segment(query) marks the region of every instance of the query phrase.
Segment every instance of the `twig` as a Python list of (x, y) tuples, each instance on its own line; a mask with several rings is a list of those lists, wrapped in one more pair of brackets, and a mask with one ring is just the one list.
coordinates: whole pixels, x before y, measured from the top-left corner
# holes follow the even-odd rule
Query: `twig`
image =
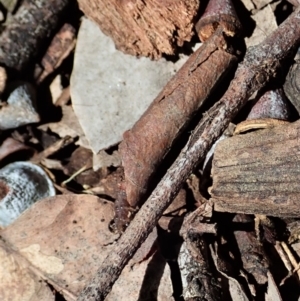
[(203, 42), (214, 33), (220, 25), (227, 36), (234, 36), (240, 33), (242, 28), (241, 24), (236, 13), (235, 9), (231, 0), (210, 0), (204, 13), (199, 20), (196, 25), (196, 30), (201, 41)]
[(281, 61), (288, 56), (291, 49), (300, 43), (300, 8), (299, 8), (261, 44), (251, 48), (247, 52), (243, 63), (239, 65), (235, 77), (231, 83), (229, 88), (220, 101), (211, 108), (196, 128), (184, 149), (145, 203), (138, 212), (135, 217), (117, 243), (114, 251), (109, 254), (100, 265), (96, 274), (82, 291), (78, 299), (80, 301), (104, 300), (127, 263), (151, 231), (164, 211), (175, 197), (184, 182), (192, 171), (203, 158), (211, 146), (226, 128), (231, 120), (242, 107), (253, 92), (262, 88), (276, 73)]
[[(226, 72), (237, 63), (237, 57), (231, 54), (229, 50), (231, 47), (223, 33), (223, 29), (219, 28), (198, 50), (191, 55), (189, 59), (168, 83), (155, 99), (144, 114), (135, 124), (131, 130), (127, 131), (123, 134), (123, 140), (118, 148), (121, 156), (125, 174), (125, 185), (127, 202), (132, 207), (141, 206), (141, 200), (145, 200), (145, 196), (149, 190), (149, 184), (152, 181), (158, 166), (171, 148), (175, 140), (187, 126), (191, 119), (207, 99), (210, 93), (215, 89)], [(115, 223), (119, 223), (118, 218)]]
[(31, 161), (33, 163), (38, 164), (44, 159), (52, 155), (61, 149), (70, 144), (74, 142), (74, 140), (72, 137), (68, 136), (65, 137), (57, 141), (32, 158)]

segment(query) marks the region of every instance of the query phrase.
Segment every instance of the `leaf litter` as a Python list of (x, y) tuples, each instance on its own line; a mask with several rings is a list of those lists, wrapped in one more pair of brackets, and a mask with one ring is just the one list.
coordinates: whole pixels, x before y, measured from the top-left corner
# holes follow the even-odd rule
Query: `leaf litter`
[[(62, 72), (60, 80), (56, 79), (56, 92), (52, 90), (53, 103), (57, 102), (65, 89), (71, 89), (71, 104), (67, 95), (62, 106), (58, 105), (60, 118), (49, 119), (38, 126), (31, 125), (18, 128), (14, 134), (15, 141), (7, 133), (0, 149), (3, 162), (8, 162), (17, 154), (26, 160), (31, 159), (33, 151), (39, 152), (53, 145), (53, 141), (70, 136), (76, 140), (76, 144), (58, 148), (45, 158), (49, 164), (40, 162), (51, 176), (57, 188), (63, 194), (38, 201), (28, 209), (12, 224), (1, 230), (0, 267), (2, 278), (0, 286), (0, 300), (54, 300), (55, 296), (48, 283), (67, 300), (75, 300), (88, 281), (96, 272), (99, 264), (109, 252), (113, 252), (115, 243), (120, 235), (115, 233), (113, 222), (115, 214), (114, 202), (122, 188), (120, 184), (124, 179), (124, 171), (121, 166), (122, 159), (117, 146), (122, 139), (122, 134), (133, 126), (164, 86), (178, 70), (187, 58), (183, 58), (175, 63), (162, 59), (153, 62), (147, 58), (135, 58), (116, 50), (110, 38), (104, 36), (95, 24), (84, 17), (78, 35), (72, 76), (64, 74), (57, 65), (45, 75), (38, 77), (44, 84), (52, 72)], [(105, 300), (123, 300), (125, 295), (127, 300), (179, 300), (179, 294), (187, 292), (191, 278), (187, 277), (191, 271), (180, 262), (178, 267), (182, 280), (174, 280), (174, 263), (185, 252), (189, 252), (183, 244), (171, 257), (161, 241), (162, 231), (172, 243), (175, 236), (182, 241), (178, 234), (184, 215), (192, 205), (198, 207), (205, 198), (199, 192), (200, 185), (195, 184), (185, 187), (180, 195), (160, 220), (158, 230), (153, 232), (124, 270), (111, 291)], [(262, 289), (250, 278), (245, 274), (245, 264), (239, 264), (235, 273), (224, 272), (217, 262), (219, 254), (211, 246), (209, 250), (209, 259), (214, 261), (213, 274), (227, 279), (231, 300), (249, 300), (249, 296), (255, 298), (256, 290)], [(271, 1), (245, 1), (243, 5), (252, 11), (251, 18), (257, 23), (251, 37), (246, 39), (247, 46), (254, 45), (260, 42), (277, 27)], [(267, 274), (268, 284), (265, 300), (285, 300), (281, 297), (280, 278), (271, 266)], [(61, 58), (62, 70), (66, 67), (69, 56)], [(202, 181), (200, 168), (192, 177)], [(180, 293), (175, 293), (178, 283), (185, 284)], [(213, 241), (211, 234), (204, 234), (205, 240)], [(295, 242), (292, 246), (296, 252), (300, 250)], [(190, 195), (199, 195), (197, 203)], [(185, 300), (191, 300), (192, 295), (184, 295)], [(241, 281), (240, 274), (245, 275), (246, 282)], [(71, 176), (70, 183), (61, 184)], [(70, 88), (67, 84), (62, 85), (63, 81), (70, 82)], [(296, 272), (291, 272), (288, 277), (292, 277)], [(198, 263), (202, 272), (204, 267)], [(38, 118), (29, 122), (38, 122)], [(298, 269), (295, 261), (294, 270)]]

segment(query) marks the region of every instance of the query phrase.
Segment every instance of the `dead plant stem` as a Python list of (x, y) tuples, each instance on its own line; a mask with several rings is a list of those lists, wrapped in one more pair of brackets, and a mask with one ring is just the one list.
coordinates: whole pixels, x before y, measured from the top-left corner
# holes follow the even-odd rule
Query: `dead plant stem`
[(300, 44), (300, 7), (262, 43), (254, 47), (249, 48), (243, 61), (239, 66), (229, 88), (220, 101), (215, 104), (202, 119), (196, 128), (179, 156), (170, 168), (144, 204), (117, 243), (114, 250), (99, 264), (99, 268), (96, 274), (82, 291), (78, 299), (80, 301), (104, 300), (125, 266), (151, 231), (164, 211), (174, 199), (180, 188), (197, 165), (204, 157), (212, 145), (227, 127), (229, 123), (246, 102), (252, 93), (262, 88), (271, 78), (275, 77), (282, 61), (289, 55), (291, 50)]

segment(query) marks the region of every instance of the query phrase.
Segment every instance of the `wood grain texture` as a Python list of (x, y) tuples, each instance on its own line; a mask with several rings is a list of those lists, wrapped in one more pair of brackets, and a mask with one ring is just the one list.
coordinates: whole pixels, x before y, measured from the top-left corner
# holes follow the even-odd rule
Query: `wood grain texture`
[(193, 35), (194, 20), (197, 15), (200, 1), (198, 0), (143, 0), (78, 0), (80, 8), (85, 14), (89, 18), (96, 22), (104, 33), (113, 39), (117, 49), (132, 55), (137, 55), (148, 56), (155, 59), (160, 58), (163, 53), (168, 54), (173, 54), (177, 46), (182, 46), (185, 41), (189, 41)]
[(252, 214), (263, 214), (275, 216), (300, 216), (300, 189), (299, 185), (300, 177), (300, 146), (299, 142), (300, 126), (300, 121), (291, 124), (278, 126), (272, 129), (262, 130), (243, 135), (233, 137), (222, 141), (217, 145), (214, 156), (212, 168), (213, 186), (211, 190), (212, 199), (215, 211), (238, 212)]

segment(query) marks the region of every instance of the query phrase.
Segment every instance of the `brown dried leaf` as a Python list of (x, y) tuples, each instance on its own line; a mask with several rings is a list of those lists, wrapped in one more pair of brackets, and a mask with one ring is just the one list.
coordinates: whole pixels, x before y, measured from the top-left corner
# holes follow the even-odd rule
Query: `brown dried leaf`
[(171, 279), (171, 271), (165, 260), (159, 252), (157, 252), (148, 259), (138, 264), (134, 264), (134, 262), (130, 261), (123, 271), (113, 287), (112, 291), (108, 295), (104, 300), (111, 301), (118, 301), (122, 300), (131, 301), (137, 301), (135, 300), (144, 301), (153, 300), (154, 296), (156, 301), (163, 301), (167, 300), (174, 301)]
[(87, 280), (96, 272), (99, 261), (107, 252), (111, 252), (112, 248), (111, 244), (118, 236), (110, 232), (108, 226), (114, 215), (113, 204), (107, 202), (94, 196), (86, 195), (64, 195), (45, 199), (35, 204), (28, 210), (14, 223), (1, 232), (1, 236), (8, 243), (31, 263), (35, 269), (39, 271), (44, 277), (60, 291), (62, 290), (65, 295), (71, 298), (77, 295), (86, 283)]
[(28, 262), (14, 251), (9, 248), (0, 240), (0, 301), (37, 301), (41, 300), (46, 301), (54, 301), (55, 297), (48, 286), (42, 281), (30, 270)]
[[(109, 224), (113, 217), (113, 204), (94, 196), (86, 195), (65, 195), (46, 199), (37, 203), (27, 211), (13, 224), (1, 232), (2, 237), (7, 245), (12, 246), (16, 253), (28, 266), (30, 270), (42, 276), (69, 300), (75, 300), (78, 294), (91, 276), (96, 272), (99, 262), (104, 259), (108, 252), (113, 252), (113, 242), (119, 236), (109, 231)], [(107, 300), (123, 300), (125, 295), (127, 301), (149, 300), (149, 296), (157, 295), (157, 300), (172, 300), (172, 286), (170, 278), (170, 269), (157, 249), (153, 249), (157, 235), (154, 231), (153, 236), (149, 238), (149, 243), (144, 244), (141, 249), (123, 271)], [(156, 251), (153, 256), (151, 251)], [(23, 281), (27, 280), (23, 276)]]
[[(30, 148), (22, 143), (12, 138), (8, 137), (9, 138), (5, 139), (0, 147), (0, 160), (4, 159), (7, 156), (15, 152), (25, 150), (30, 150)], [(33, 150), (32, 151), (33, 153)]]

